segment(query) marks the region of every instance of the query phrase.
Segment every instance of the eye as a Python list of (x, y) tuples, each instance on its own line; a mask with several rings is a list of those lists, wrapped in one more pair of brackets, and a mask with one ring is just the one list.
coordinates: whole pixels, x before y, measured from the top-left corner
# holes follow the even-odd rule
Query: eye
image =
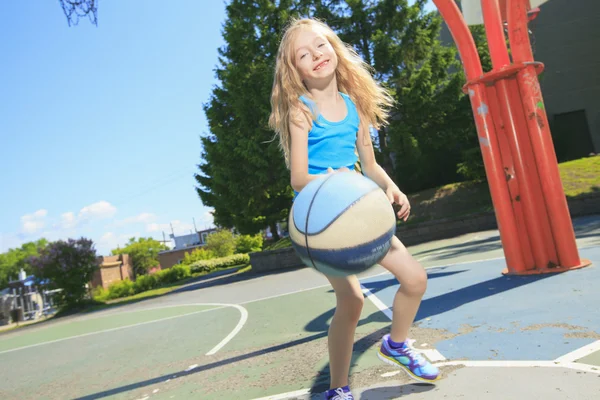
[(325, 45), (325, 43), (323, 43), (318, 46), (319, 48)]
[(301, 54), (303, 55), (299, 58), (302, 59), (307, 55), (309, 54), (307, 53), (303, 53), (305, 54)]

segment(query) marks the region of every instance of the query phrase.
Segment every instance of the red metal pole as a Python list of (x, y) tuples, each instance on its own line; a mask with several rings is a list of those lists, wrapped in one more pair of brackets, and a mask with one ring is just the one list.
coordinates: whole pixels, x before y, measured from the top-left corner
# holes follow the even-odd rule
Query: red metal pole
[(503, 23), (501, 13), (498, 2), (498, 0), (481, 0), (482, 11), (490, 55), (493, 67), (493, 70), (498, 70), (511, 64), (504, 34)]
[[(491, 195), (503, 244), (503, 248), (509, 272), (522, 270), (526, 267), (524, 262), (514, 215), (512, 208), (505, 175), (503, 171), (494, 124), (487, 103), (485, 87), (482, 83), (474, 83), (467, 88), (469, 94), (477, 128), (479, 141), (490, 188)], [(443, 18), (446, 22), (459, 50), (468, 82), (481, 77), (483, 73), (480, 61), (473, 38), (467, 26), (459, 9), (454, 0), (433, 0)]]
[[(538, 79), (534, 66), (530, 65), (518, 72), (517, 79), (529, 130), (533, 150), (538, 169), (541, 186), (547, 208), (558, 255), (558, 262), (560, 267), (569, 268), (583, 266), (578, 254), (572, 222), (561, 181), (558, 167)], [(507, 5), (509, 36), (514, 63), (533, 62), (533, 57), (528, 33), (527, 20), (527, 9), (523, 0), (508, 0)]]
[[(521, 182), (526, 188), (522, 200), (525, 206), (528, 223), (527, 226), (532, 246), (540, 246), (544, 252), (544, 258), (536, 263), (535, 267), (542, 270), (550, 264), (556, 264), (558, 259), (555, 244), (553, 239), (549, 217), (538, 177), (538, 172), (529, 136), (529, 131), (516, 78), (514, 75), (505, 82), (508, 94), (506, 107), (510, 108), (514, 125), (510, 131), (514, 136), (510, 141), (519, 147), (518, 151), (521, 157), (520, 164), (523, 178)], [(535, 220), (533, 224), (530, 220)]]
[[(545, 243), (543, 231), (550, 229), (544, 210), (539, 210), (539, 204), (543, 204), (543, 198), (535, 191), (536, 181), (536, 176), (531, 176), (531, 167), (535, 168), (528, 143), (521, 140), (518, 134), (518, 120), (523, 115), (514, 114), (510, 103), (521, 102), (517, 92), (511, 92), (506, 77), (502, 77), (494, 82), (497, 92), (501, 112), (494, 116), (503, 120), (503, 130), (497, 134), (505, 133), (510, 147), (506, 150), (502, 150), (503, 158), (505, 153), (512, 154), (516, 175), (520, 196), (512, 201), (518, 223), (517, 227), (521, 240), (528, 235), (535, 264), (528, 264), (526, 269), (543, 268), (548, 265), (550, 258), (548, 253), (553, 246), (553, 242)], [(494, 71), (498, 71), (510, 65), (510, 61), (504, 33), (501, 13), (497, 0), (481, 0), (482, 10), (489, 48)]]
[(502, 115), (501, 107), (498, 101), (499, 97), (496, 85), (491, 85), (486, 87), (488, 100), (490, 104), (490, 108), (496, 128), (497, 136), (501, 158), (504, 168), (508, 190), (513, 210), (525, 268), (534, 268), (535, 263), (525, 222), (525, 215), (521, 200), (521, 193), (512, 155), (503, 120), (498, 116)]

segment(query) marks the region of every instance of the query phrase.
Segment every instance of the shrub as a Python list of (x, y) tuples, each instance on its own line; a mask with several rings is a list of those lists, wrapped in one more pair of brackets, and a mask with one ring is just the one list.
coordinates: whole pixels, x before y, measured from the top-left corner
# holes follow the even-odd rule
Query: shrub
[(215, 257), (214, 253), (210, 250), (203, 248), (196, 248), (190, 253), (186, 253), (184, 257), (183, 264), (190, 265), (197, 261), (203, 260), (207, 260)]
[(136, 280), (134, 284), (135, 292), (138, 293), (153, 289), (160, 285), (160, 279), (158, 273), (152, 274), (139, 276)]
[(236, 254), (244, 254), (261, 251), (263, 246), (263, 238), (261, 234), (258, 234), (253, 236), (249, 235), (241, 235), (236, 238)]
[(218, 269), (235, 266), (237, 265), (246, 264), (250, 262), (250, 258), (248, 254), (236, 254), (227, 257), (217, 258), (209, 260), (198, 261), (190, 266), (192, 272), (209, 272), (213, 270)]
[(113, 299), (130, 296), (136, 294), (135, 289), (135, 284), (128, 279), (123, 280), (114, 283), (109, 286), (107, 300)]
[(220, 230), (215, 233), (208, 235), (206, 249), (214, 253), (215, 257), (224, 257), (229, 256), (233, 254), (236, 246), (236, 241), (231, 231), (227, 230)]
[(160, 279), (160, 283), (164, 284), (169, 283), (173, 283), (191, 276), (191, 271), (190, 266), (179, 264), (181, 265), (176, 265), (171, 268), (163, 270), (156, 274)]
[(105, 301), (130, 296), (156, 288), (164, 284), (174, 283), (191, 276), (190, 267), (185, 265), (176, 265), (169, 269), (163, 270), (153, 274), (139, 276), (135, 282), (132, 282), (128, 279), (116, 282), (109, 286), (108, 291), (99, 286), (93, 290), (93, 298), (97, 301)]
[(87, 294), (86, 284), (90, 282), (94, 272), (99, 268), (99, 262), (92, 241), (88, 239), (82, 238), (78, 240), (70, 239), (66, 242), (61, 240), (52, 243), (40, 250), (39, 256), (32, 257), (28, 260), (39, 283), (47, 289), (63, 289), (54, 296), (58, 305), (70, 308), (81, 305)]
[(463, 152), (463, 161), (457, 164), (457, 173), (461, 175), (465, 179), (469, 181), (483, 181), (486, 177), (485, 173), (485, 169), (481, 152), (478, 146)]
[(92, 298), (97, 301), (102, 302), (106, 301), (108, 299), (109, 293), (105, 288), (101, 286), (98, 286), (92, 290)]

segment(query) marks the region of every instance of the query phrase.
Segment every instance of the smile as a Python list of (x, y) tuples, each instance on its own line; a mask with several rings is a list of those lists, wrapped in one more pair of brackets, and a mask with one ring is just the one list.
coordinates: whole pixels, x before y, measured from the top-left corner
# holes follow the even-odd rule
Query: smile
[(329, 60), (326, 60), (317, 65), (314, 69), (315, 71), (320, 69), (325, 66), (329, 64)]

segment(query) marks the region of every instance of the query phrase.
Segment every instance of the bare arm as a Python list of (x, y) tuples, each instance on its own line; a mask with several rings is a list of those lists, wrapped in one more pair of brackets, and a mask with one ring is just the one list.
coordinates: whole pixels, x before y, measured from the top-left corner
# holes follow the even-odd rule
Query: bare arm
[(366, 124), (361, 124), (357, 137), (357, 147), (362, 169), (364, 175), (372, 180), (385, 191), (391, 203), (395, 203), (401, 206), (397, 214), (400, 219), (407, 220), (410, 213), (410, 204), (406, 195), (402, 192), (385, 171), (376, 161), (373, 147), (370, 135)]
[[(290, 117), (291, 150), (290, 155), (291, 185), (296, 192), (300, 192), (309, 182), (319, 177), (319, 175), (309, 174), (308, 171), (308, 133), (310, 129), (309, 121), (302, 115), (299, 122), (295, 121)], [(298, 111), (296, 115), (301, 115)]]
[(368, 129), (364, 124), (361, 124), (357, 137), (357, 148), (362, 168), (363, 174), (372, 180), (385, 191), (386, 191), (390, 188), (396, 187), (396, 185), (382, 167), (376, 162), (373, 146)]

